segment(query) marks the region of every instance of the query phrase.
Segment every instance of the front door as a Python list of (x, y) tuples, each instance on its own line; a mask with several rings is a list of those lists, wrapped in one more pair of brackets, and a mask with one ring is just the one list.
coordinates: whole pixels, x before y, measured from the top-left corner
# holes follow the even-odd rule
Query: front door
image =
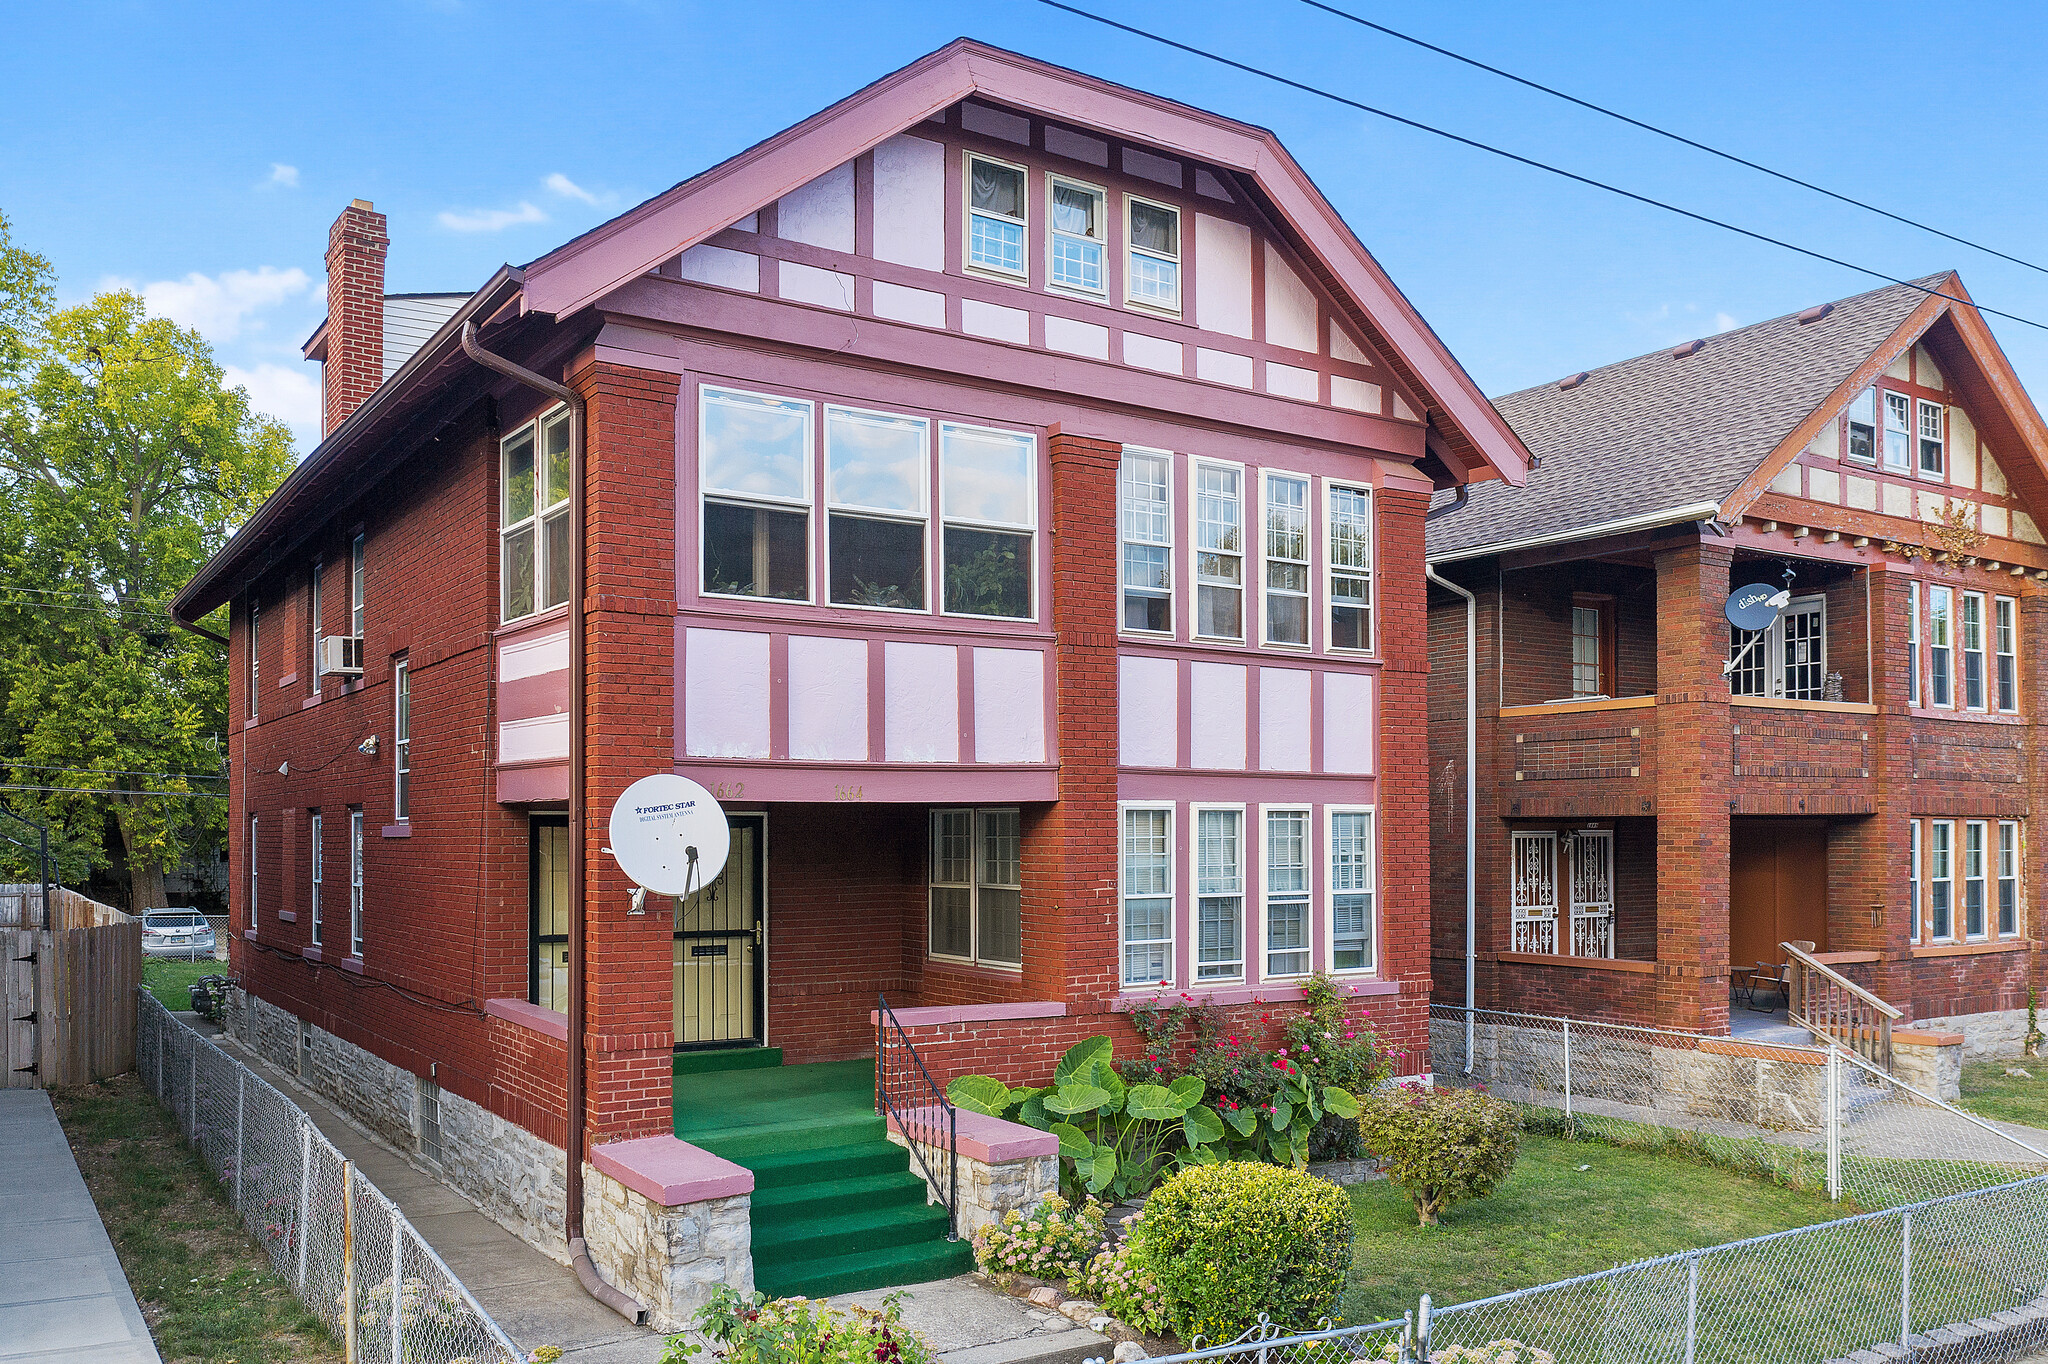
[(1731, 967), (1747, 969), (1761, 962), (1783, 962), (1782, 942), (1812, 941), (1818, 950), (1827, 951), (1827, 828), (1825, 822), (1793, 819), (1737, 819), (1730, 821), (1729, 952)]
[(673, 959), (674, 1033), (677, 1048), (701, 1049), (758, 1046), (764, 1041), (765, 815), (730, 815), (731, 847), (725, 868), (711, 884), (694, 896), (676, 899)]

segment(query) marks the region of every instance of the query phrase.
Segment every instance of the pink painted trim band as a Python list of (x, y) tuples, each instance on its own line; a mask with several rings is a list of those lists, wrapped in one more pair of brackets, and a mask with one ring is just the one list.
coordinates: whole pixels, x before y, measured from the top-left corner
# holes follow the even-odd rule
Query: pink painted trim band
[(388, 839), (403, 839), (412, 837), (412, 826), (409, 820), (397, 823), (381, 826), (381, 837)]
[[(1204, 990), (1191, 989), (1187, 992), (1197, 1005), (1225, 1005), (1257, 1002), (1276, 1003), (1299, 1001), (1307, 996), (1300, 985), (1275, 984), (1268, 986), (1235, 986)], [(1180, 991), (1168, 990), (1141, 995), (1123, 994), (1110, 1002), (1112, 1012), (1126, 1013), (1155, 1002), (1170, 1004), (1180, 1002)], [(1357, 998), (1397, 995), (1400, 991), (1400, 982), (1374, 979), (1339, 982)]]
[[(1058, 1155), (1058, 1139), (1050, 1133), (990, 1116), (961, 1109), (956, 1111), (958, 1153), (989, 1165)], [(943, 1135), (946, 1121), (941, 1109), (911, 1109), (902, 1116), (922, 1139), (936, 1132)], [(895, 1116), (888, 1118), (889, 1130), (900, 1134), (904, 1130)]]
[(509, 999), (489, 999), (484, 1004), (486, 1014), (517, 1026), (535, 1031), (565, 1043), (567, 1039), (566, 1015), (523, 1000)]
[(275, 911), (275, 916), (279, 921), (286, 922), (297, 922), (297, 915), (296, 911), (283, 910)]
[[(1064, 1003), (1053, 1001), (1026, 1001), (1022, 1002), (942, 1006), (916, 1007), (893, 1011), (896, 1019), (906, 1027), (1021, 1019), (1064, 1017), (1068, 1011)], [(876, 1011), (870, 1011), (870, 1022), (876, 1022)]]
[(665, 1207), (751, 1194), (755, 1183), (752, 1171), (667, 1135), (598, 1145), (591, 1150), (590, 1161), (597, 1170)]

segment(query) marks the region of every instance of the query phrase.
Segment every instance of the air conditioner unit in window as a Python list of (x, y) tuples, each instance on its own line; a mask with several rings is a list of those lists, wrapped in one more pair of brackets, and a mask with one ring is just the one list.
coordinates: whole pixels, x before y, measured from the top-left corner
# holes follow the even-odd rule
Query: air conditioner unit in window
[(363, 641), (361, 637), (328, 635), (321, 638), (318, 671), (321, 676), (360, 676), (363, 671)]

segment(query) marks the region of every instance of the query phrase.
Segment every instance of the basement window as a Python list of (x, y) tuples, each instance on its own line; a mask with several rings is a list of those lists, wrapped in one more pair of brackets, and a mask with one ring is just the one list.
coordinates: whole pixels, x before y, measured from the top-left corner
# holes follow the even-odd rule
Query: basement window
[(443, 1157), (440, 1112), (440, 1088), (435, 1080), (425, 1076), (418, 1076), (416, 1080), (417, 1150), (420, 1156), (436, 1164), (440, 1163)]

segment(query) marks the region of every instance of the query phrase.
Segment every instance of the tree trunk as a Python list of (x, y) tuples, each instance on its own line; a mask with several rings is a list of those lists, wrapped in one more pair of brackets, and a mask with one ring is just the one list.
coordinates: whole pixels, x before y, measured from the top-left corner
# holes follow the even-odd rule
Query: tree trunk
[(148, 909), (164, 907), (167, 903), (163, 868), (159, 860), (151, 853), (137, 849), (127, 813), (117, 808), (116, 821), (122, 837), (124, 862), (129, 875), (130, 897), (129, 912), (139, 915)]

